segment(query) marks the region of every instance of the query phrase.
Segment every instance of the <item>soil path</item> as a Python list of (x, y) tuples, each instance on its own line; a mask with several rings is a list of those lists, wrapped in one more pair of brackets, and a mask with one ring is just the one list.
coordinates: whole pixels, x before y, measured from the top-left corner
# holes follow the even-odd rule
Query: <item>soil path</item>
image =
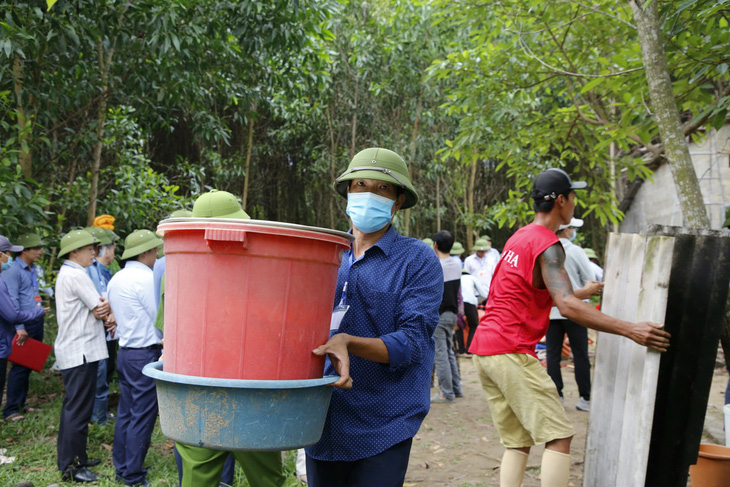
[[(414, 440), (405, 487), (474, 487), (499, 485), (499, 464), (504, 451), (491, 420), (491, 416), (471, 359), (461, 357), (459, 361), (465, 396), (449, 404), (434, 404)], [(575, 410), (578, 394), (573, 374), (573, 364), (563, 361), (563, 375), (566, 412), (576, 431), (571, 447), (572, 462), (570, 480), (570, 486), (582, 486), (583, 464), (587, 425), (589, 414)], [(720, 443), (725, 439), (715, 438), (722, 436), (722, 408), (728, 377), (722, 359), (718, 359), (708, 405), (708, 417), (705, 424), (706, 433), (703, 442)], [(536, 487), (540, 485), (539, 472), (543, 446), (532, 448), (523, 485), (525, 487)], [(596, 347), (590, 346), (591, 359)], [(432, 394), (437, 392), (438, 388), (432, 388)]]
[[(499, 465), (504, 449), (500, 443), (472, 361), (468, 358), (458, 358), (465, 397), (448, 404), (434, 404), (414, 440), (405, 486), (475, 487), (499, 485)], [(576, 435), (572, 443), (572, 461), (570, 485), (582, 486), (583, 454), (588, 417), (588, 413), (577, 411), (574, 406), (578, 399), (577, 387), (573, 375), (572, 363), (563, 369), (565, 403), (566, 411), (576, 430)], [(541, 485), (538, 477), (543, 446), (532, 448), (523, 482), (524, 487)], [(432, 394), (439, 390), (435, 387)]]

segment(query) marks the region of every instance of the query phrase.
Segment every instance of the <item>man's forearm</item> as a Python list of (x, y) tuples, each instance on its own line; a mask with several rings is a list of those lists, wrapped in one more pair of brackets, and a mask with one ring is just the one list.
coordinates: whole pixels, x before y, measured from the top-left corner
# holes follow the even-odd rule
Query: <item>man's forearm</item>
[(575, 296), (567, 296), (558, 306), (561, 315), (566, 318), (588, 328), (623, 336), (627, 336), (632, 328), (630, 323), (607, 315), (599, 311), (593, 306), (582, 301), (576, 290)]
[(382, 339), (378, 338), (367, 338), (347, 335), (348, 351), (351, 354), (372, 361), (386, 364), (390, 363), (390, 359), (388, 349)]

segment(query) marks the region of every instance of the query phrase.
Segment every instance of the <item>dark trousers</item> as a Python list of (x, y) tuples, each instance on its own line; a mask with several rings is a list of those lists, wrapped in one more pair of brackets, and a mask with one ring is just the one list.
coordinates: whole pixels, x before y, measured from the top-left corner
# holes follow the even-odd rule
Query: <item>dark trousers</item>
[(466, 317), (468, 323), (469, 329), (466, 350), (470, 347), (473, 337), (479, 322), (478, 314), (477, 310), (477, 306), (464, 302), (464, 313)]
[(325, 461), (313, 459), (307, 454), (306, 462), (308, 485), (312, 487), (402, 487), (404, 482), (408, 464), (412, 442), (412, 437), (397, 444), (377, 455), (351, 462), (343, 461)]
[(88, 432), (88, 424), (92, 414), (98, 362), (86, 362), (82, 365), (61, 371), (65, 392), (60, 418), (60, 423), (57, 442), (57, 462), (59, 470), (65, 470), (69, 465), (84, 464), (88, 461), (86, 451)]
[(560, 364), (561, 360), (562, 347), (565, 334), (567, 333), (574, 359), (575, 373), (575, 379), (578, 386), (580, 396), (588, 400), (590, 399), (590, 364), (588, 354), (588, 341), (586, 328), (566, 319), (560, 320), (551, 320), (546, 336), (547, 358), (547, 372), (555, 384), (560, 395), (562, 397), (563, 384)]
[(117, 357), (118, 349), (118, 340), (111, 340), (107, 342), (107, 348), (109, 356), (107, 367), (107, 383), (110, 383), (112, 381), (113, 375), (116, 370)]
[(150, 442), (158, 411), (157, 397), (154, 380), (142, 374), (142, 369), (146, 364), (157, 361), (161, 354), (161, 350), (119, 348), (117, 370), (119, 380), (120, 394), (114, 438), (113, 451), (113, 461), (117, 474), (128, 484), (142, 483), (147, 475), (143, 465)]
[[(7, 386), (7, 398), (3, 413), (5, 418), (13, 414), (20, 413), (24, 407), (29, 387), (29, 378), (32, 370), (23, 366), (13, 364), (8, 375)], [(44, 333), (44, 318), (39, 319), (25, 324), (25, 328), (30, 338), (43, 341)]]
[(3, 398), (7, 369), (7, 359), (0, 359), (0, 406), (2, 403)]

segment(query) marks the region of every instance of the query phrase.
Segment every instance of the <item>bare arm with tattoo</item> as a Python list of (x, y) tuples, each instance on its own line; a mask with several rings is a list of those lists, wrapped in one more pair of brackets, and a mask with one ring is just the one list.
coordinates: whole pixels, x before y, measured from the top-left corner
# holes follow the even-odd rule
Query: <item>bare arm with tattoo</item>
[(663, 325), (649, 322), (632, 323), (614, 318), (599, 311), (592, 306), (582, 301), (575, 296), (567, 273), (564, 267), (565, 254), (560, 244), (554, 244), (543, 252), (538, 258), (536, 269), (533, 275), (533, 287), (547, 288), (562, 316), (583, 326), (597, 330), (627, 337), (639, 344), (661, 352), (666, 351), (669, 346), (670, 334), (663, 330)]

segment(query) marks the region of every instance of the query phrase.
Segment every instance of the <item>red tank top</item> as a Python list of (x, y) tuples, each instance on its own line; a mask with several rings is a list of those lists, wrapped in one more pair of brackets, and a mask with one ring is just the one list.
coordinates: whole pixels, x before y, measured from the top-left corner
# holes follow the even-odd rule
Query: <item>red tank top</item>
[(523, 353), (535, 356), (535, 346), (546, 333), (549, 323), (549, 315), (553, 302), (548, 289), (537, 289), (532, 286), (533, 270), (539, 255), (552, 245), (559, 242), (557, 235), (546, 227), (534, 224), (530, 224), (517, 231), (507, 242), (494, 273), (485, 312), (475, 333), (469, 352), (482, 356), (512, 353)]

